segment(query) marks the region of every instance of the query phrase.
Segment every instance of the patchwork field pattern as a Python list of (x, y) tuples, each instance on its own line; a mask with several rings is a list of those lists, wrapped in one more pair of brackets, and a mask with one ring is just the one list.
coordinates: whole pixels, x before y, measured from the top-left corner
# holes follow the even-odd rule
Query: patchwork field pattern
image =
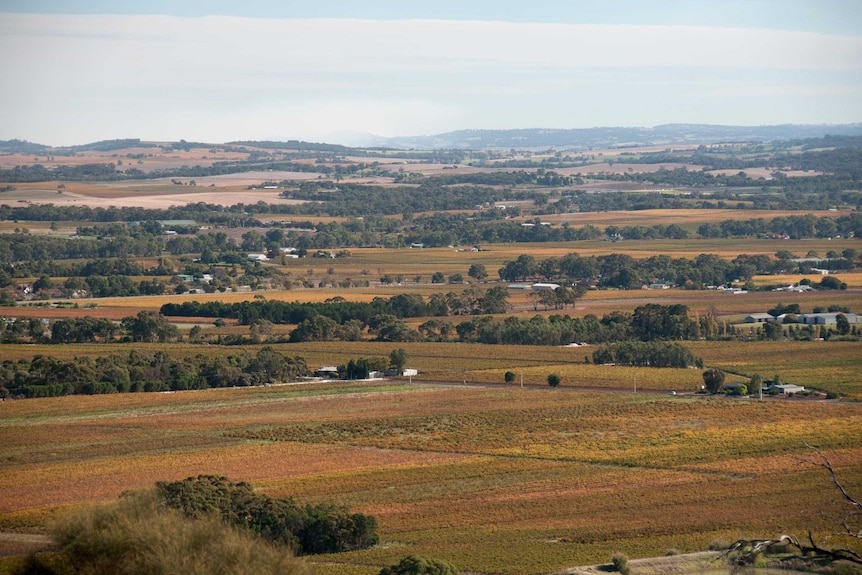
[(63, 509), (114, 499), (124, 490), (146, 488), (158, 480), (174, 480), (205, 472), (251, 482), (263, 493), (313, 502), (334, 501), (379, 518), (381, 544), (369, 550), (312, 558), (320, 574), (370, 574), (410, 553), (454, 561), (462, 571), (505, 574), (550, 573), (576, 565), (604, 562), (616, 550), (634, 557), (662, 555), (670, 547), (689, 552), (704, 549), (712, 540), (829, 530), (820, 511), (831, 512), (839, 500), (824, 471), (802, 461), (814, 455), (805, 445), (816, 445), (829, 455), (849, 490), (862, 489), (862, 407), (854, 403), (749, 401), (578, 391), (570, 389), (403, 385), (381, 382), (296, 385), (173, 393), (53, 398), (1, 403), (0, 412), (0, 529), (36, 531)]

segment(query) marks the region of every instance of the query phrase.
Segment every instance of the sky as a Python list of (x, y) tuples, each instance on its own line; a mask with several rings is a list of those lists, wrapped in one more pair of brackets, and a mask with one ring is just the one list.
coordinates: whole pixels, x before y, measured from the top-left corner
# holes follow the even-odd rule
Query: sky
[(353, 144), (360, 133), (389, 137), (427, 135), (462, 129), (576, 128), (694, 123), (736, 125), (862, 123), (862, 0), (503, 0), (316, 0), (211, 0), (207, 1), (127, 0), (0, 0), (0, 140), (17, 138), (50, 145), (70, 145), (119, 138), (161, 141), (303, 140)]

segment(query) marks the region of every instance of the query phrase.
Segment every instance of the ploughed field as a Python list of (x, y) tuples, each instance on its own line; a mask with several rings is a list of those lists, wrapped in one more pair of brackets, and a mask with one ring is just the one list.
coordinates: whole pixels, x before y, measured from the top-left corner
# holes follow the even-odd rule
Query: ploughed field
[(199, 474), (216, 474), (251, 483), (262, 493), (312, 502), (333, 501), (378, 518), (382, 542), (373, 549), (311, 558), (319, 573), (370, 574), (410, 553), (448, 560), (466, 572), (523, 574), (556, 572), (567, 567), (605, 562), (618, 550), (634, 558), (705, 549), (712, 541), (793, 533), (831, 533), (828, 514), (842, 507), (826, 472), (804, 461), (816, 455), (805, 445), (816, 446), (829, 456), (846, 487), (857, 494), (862, 487), (862, 405), (838, 402), (713, 399), (643, 391), (616, 393), (576, 390), (564, 377), (562, 385), (488, 386), (411, 384), (399, 381), (322, 383), (186, 392), (67, 397), (0, 402), (0, 530), (39, 533), (54, 516), (72, 508), (115, 499), (121, 492)]

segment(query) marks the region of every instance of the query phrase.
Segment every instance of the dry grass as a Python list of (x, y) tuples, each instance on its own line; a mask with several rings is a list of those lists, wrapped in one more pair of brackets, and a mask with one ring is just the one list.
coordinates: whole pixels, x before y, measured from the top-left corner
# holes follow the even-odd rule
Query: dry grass
[(603, 228), (610, 225), (623, 226), (644, 226), (677, 224), (687, 229), (696, 229), (701, 223), (718, 223), (725, 220), (754, 219), (762, 218), (769, 219), (782, 216), (812, 214), (818, 217), (838, 217), (842, 213), (823, 210), (819, 211), (763, 210), (709, 209), (690, 208), (669, 210), (656, 209), (629, 211), (589, 212), (561, 214), (542, 216), (542, 220), (560, 224), (567, 222), (571, 225), (590, 224)]

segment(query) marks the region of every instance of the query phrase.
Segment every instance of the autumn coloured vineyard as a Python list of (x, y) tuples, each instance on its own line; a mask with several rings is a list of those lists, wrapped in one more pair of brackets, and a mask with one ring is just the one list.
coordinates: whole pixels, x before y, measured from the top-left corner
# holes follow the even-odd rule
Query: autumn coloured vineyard
[(809, 529), (828, 530), (828, 520), (820, 511), (833, 511), (838, 501), (825, 473), (805, 462), (813, 445), (830, 455), (848, 488), (862, 487), (862, 408), (855, 403), (736, 400), (673, 396), (649, 391), (611, 394), (541, 386), (483, 388), (380, 383), (299, 385), (173, 393), (35, 399), (1, 404), (0, 525), (4, 531), (37, 530), (64, 510), (111, 500), (127, 490), (204, 473), (250, 482), (262, 493), (312, 502), (332, 500), (379, 519), (381, 543), (373, 549), (312, 558), (319, 573), (369, 574), (411, 552), (456, 562), (464, 570), (489, 573), (551, 573), (571, 566), (602, 562), (618, 549), (633, 557), (662, 555), (670, 548), (686, 551), (704, 550), (711, 542)]
[[(789, 535), (831, 537), (830, 545), (860, 545), (833, 535), (844, 507), (829, 475), (811, 460), (828, 456), (846, 489), (862, 497), (862, 225), (859, 184), (860, 137), (830, 136), (809, 141), (569, 150), (403, 150), (270, 142), (219, 144), (119, 141), (58, 151), (17, 141), (0, 142), (0, 575), (28, 551), (44, 549), (53, 521), (115, 501), (124, 493), (205, 474), (250, 483), (258, 495), (293, 499), (304, 509), (336, 507), (376, 518), (378, 543), (304, 558), (320, 575), (374, 575), (410, 554), (445, 561), (469, 575), (549, 575), (606, 563), (615, 552), (639, 559), (718, 548), (735, 540)], [(725, 388), (707, 388), (720, 375)]]

